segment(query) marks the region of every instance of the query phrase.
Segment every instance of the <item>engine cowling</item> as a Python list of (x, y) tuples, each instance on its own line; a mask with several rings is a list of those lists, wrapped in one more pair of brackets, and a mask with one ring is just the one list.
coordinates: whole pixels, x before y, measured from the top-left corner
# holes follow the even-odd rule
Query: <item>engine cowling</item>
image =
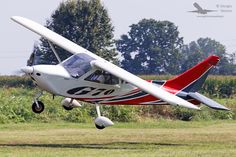
[(67, 107), (71, 107), (76, 108), (77, 107), (81, 107), (81, 104), (77, 101), (71, 98), (66, 98), (61, 101), (61, 105)]
[(94, 122), (95, 122), (95, 126), (99, 129), (104, 129), (106, 127), (114, 125), (114, 124), (111, 120), (106, 117), (102, 116), (100, 116), (96, 118)]

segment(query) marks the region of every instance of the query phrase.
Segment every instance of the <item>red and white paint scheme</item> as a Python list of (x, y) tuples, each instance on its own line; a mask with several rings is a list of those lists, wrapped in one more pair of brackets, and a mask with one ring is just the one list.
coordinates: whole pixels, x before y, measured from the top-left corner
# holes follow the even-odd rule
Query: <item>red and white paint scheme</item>
[[(54, 95), (59, 95), (66, 98), (61, 103), (65, 109), (70, 110), (81, 105), (77, 100), (95, 104), (98, 116), (95, 120), (95, 124), (98, 129), (102, 129), (113, 124), (113, 122), (106, 117), (101, 116), (99, 106), (103, 104), (108, 105), (168, 105), (180, 106), (198, 110), (201, 109), (197, 106), (201, 103), (215, 109), (225, 110), (229, 110), (229, 109), (206, 97), (197, 92), (204, 82), (211, 69), (216, 65), (219, 60), (219, 56), (211, 56), (182, 74), (170, 80), (165, 81), (155, 80), (144, 80), (105, 60), (74, 43), (39, 24), (23, 17), (15, 16), (11, 19), (16, 22), (41, 36), (47, 39), (54, 53), (58, 60), (59, 64), (55, 65), (39, 65), (29, 66), (22, 68), (22, 71), (29, 75), (38, 86), (40, 88)], [(72, 56), (63, 61), (61, 61), (53, 46), (54, 44), (72, 53)], [(33, 111), (40, 114), (44, 109), (44, 104), (39, 99), (42, 93), (38, 93), (35, 98), (32, 107)]]

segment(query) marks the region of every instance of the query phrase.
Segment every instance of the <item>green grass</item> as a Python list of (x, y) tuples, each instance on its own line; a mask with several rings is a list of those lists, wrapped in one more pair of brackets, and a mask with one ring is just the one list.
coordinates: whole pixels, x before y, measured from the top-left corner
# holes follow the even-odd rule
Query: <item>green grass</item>
[(158, 121), (145, 121), (138, 123), (119, 123), (112, 127), (101, 130), (95, 129), (92, 123), (85, 124), (69, 123), (62, 122), (60, 123), (44, 123), (2, 124), (0, 127), (0, 156), (3, 157), (7, 156), (14, 157), (22, 156), (27, 157), (38, 156), (36, 157), (47, 156), (84, 156), (82, 157), (91, 156), (102, 157), (106, 156), (119, 157), (146, 156), (150, 157), (154, 156), (163, 157), (167, 156), (176, 157), (188, 156), (195, 157), (212, 157), (227, 157), (236, 156), (236, 121), (199, 121), (188, 122), (164, 120)]

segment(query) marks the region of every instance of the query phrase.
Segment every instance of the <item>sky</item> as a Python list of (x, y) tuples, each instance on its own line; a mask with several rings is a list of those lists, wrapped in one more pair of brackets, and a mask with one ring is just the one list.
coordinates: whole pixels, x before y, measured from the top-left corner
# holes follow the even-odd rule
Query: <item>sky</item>
[[(227, 54), (236, 51), (236, 9), (235, 11), (236, 4), (236, 0), (180, 0), (176, 1), (170, 0), (101, 0), (103, 4), (107, 9), (115, 29), (115, 38), (118, 39), (122, 34), (126, 34), (130, 29), (129, 25), (138, 23), (141, 19), (145, 18), (149, 19), (152, 18), (159, 21), (167, 20), (173, 22), (179, 28), (180, 36), (184, 38), (184, 43), (187, 44), (192, 41), (196, 41), (199, 37), (209, 37), (218, 41), (226, 46)], [(64, 0), (22, 0), (18, 1), (14, 0), (1, 1), (0, 12), (1, 27), (0, 32), (0, 42), (1, 46), (0, 53), (0, 75), (9, 75), (17, 73), (21, 67), (26, 66), (26, 63), (32, 51), (34, 43), (37, 42), (40, 37), (34, 33), (26, 29), (10, 20), (10, 17), (16, 15), (25, 17), (35, 21), (43, 25), (45, 24), (46, 19), (50, 18), (50, 16)], [(196, 1), (203, 9), (216, 10), (218, 12), (213, 12), (203, 15), (187, 12), (197, 9), (192, 5)]]

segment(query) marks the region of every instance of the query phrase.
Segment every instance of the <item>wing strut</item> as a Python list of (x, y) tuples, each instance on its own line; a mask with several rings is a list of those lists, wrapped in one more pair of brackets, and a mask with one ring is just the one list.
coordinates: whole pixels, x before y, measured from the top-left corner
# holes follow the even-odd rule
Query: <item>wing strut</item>
[(50, 48), (51, 48), (59, 63), (61, 63), (62, 62), (59, 56), (54, 47), (50, 41), (48, 41), (48, 42), (50, 46)]

